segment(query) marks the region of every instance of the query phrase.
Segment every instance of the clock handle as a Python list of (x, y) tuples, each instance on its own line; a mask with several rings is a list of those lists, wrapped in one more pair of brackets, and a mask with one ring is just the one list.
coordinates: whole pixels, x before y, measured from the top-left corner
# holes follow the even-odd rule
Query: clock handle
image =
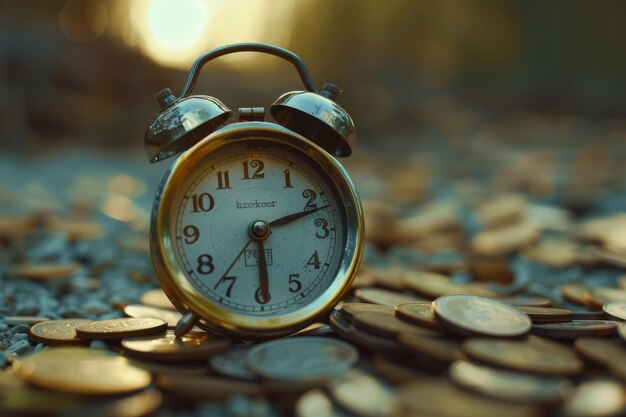
[(201, 69), (207, 62), (224, 55), (240, 52), (258, 52), (273, 55), (284, 59), (294, 65), (304, 85), (309, 92), (317, 93), (318, 91), (314, 81), (309, 71), (299, 56), (288, 50), (272, 45), (260, 43), (237, 43), (220, 47), (207, 52), (196, 59), (191, 68), (185, 85), (179, 98), (186, 97), (190, 95), (195, 85)]

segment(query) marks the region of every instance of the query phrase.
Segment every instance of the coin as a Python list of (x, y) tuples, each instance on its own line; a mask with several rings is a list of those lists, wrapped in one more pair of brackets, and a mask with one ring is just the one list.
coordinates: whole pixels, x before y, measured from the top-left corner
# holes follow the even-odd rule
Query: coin
[(444, 275), (421, 271), (411, 271), (405, 275), (404, 284), (406, 288), (427, 299), (431, 300), (445, 295), (454, 294), (478, 294), (486, 296), (495, 296), (496, 294), (484, 287), (464, 285), (456, 284), (450, 281), (448, 277)]
[(234, 395), (238, 395), (250, 397), (254, 397), (262, 395), (266, 390), (264, 386), (256, 382), (236, 380), (235, 379), (212, 376), (185, 376), (161, 375), (156, 378), (157, 386), (163, 390), (184, 398), (190, 398), (198, 400), (214, 400), (221, 401)]
[(247, 367), (247, 356), (252, 346), (240, 345), (236, 346), (233, 346), (225, 352), (217, 354), (209, 358), (209, 364), (213, 369), (223, 375), (235, 378), (247, 380), (257, 380), (256, 374)]
[(32, 325), (46, 321), (51, 320), (47, 317), (35, 316), (6, 316), (4, 319), (5, 323), (9, 325), (16, 325), (23, 324)]
[(566, 376), (577, 375), (583, 370), (583, 364), (571, 350), (564, 346), (551, 342), (544, 341), (529, 337), (525, 340), (498, 340), (482, 338), (474, 338), (464, 341), (462, 345), (463, 352), (471, 358), (480, 362), (516, 371), (525, 372), (541, 375), (562, 375)]
[(161, 374), (179, 376), (200, 376), (207, 375), (210, 371), (204, 364), (196, 362), (187, 363), (183, 362), (158, 362), (150, 360), (145, 360), (134, 357), (129, 357), (129, 362), (133, 365), (146, 370), (152, 374), (161, 375)]
[(501, 370), (480, 365), (468, 361), (462, 360), (453, 363), (449, 369), (449, 375), (452, 381), (463, 388), (500, 400), (524, 403), (557, 403), (561, 402), (572, 386), (567, 379), (560, 377), (541, 377), (525, 373)]
[(352, 324), (350, 324), (345, 338), (362, 348), (375, 352), (392, 354), (398, 350), (399, 346), (396, 340), (384, 337), (382, 337), (370, 332), (361, 330), (360, 328), (356, 327)]
[(76, 327), (76, 333), (78, 337), (86, 339), (98, 339), (102, 340), (119, 339), (142, 336), (161, 333), (167, 329), (167, 322), (161, 319), (149, 318), (120, 318), (92, 322)]
[(41, 351), (17, 360), (13, 364), (13, 370), (16, 375), (27, 382), (44, 388), (71, 393), (84, 394), (119, 394), (134, 391), (147, 387), (152, 380), (149, 373), (130, 364), (127, 359), (120, 357), (113, 353), (101, 350), (76, 347), (59, 347)]
[(477, 335), (508, 337), (520, 336), (525, 334), (531, 329), (531, 322), (528, 316), (511, 306), (496, 300), (480, 296), (459, 294), (440, 297), (433, 302), (433, 309), (437, 318), (443, 326), (456, 333), (463, 335)]
[(153, 307), (172, 310), (176, 310), (176, 307), (174, 306), (161, 288), (156, 288), (148, 291), (143, 294), (140, 299), (141, 304), (148, 306)]
[(55, 264), (54, 263), (28, 264), (24, 264), (16, 266), (13, 272), (13, 275), (20, 278), (25, 278), (33, 280), (53, 280), (66, 278), (76, 273), (80, 270), (80, 265), (74, 261), (69, 263)]
[(626, 328), (624, 324), (624, 322), (622, 322), (621, 324), (620, 322), (618, 329), (618, 333), (621, 338), (625, 343), (626, 341)]
[(76, 336), (76, 328), (81, 325), (91, 323), (91, 320), (77, 319), (66, 319), (62, 320), (49, 320), (33, 325), (30, 329), (30, 334), (33, 339), (48, 345), (87, 345), (88, 341), (81, 339)]
[(366, 417), (386, 417), (391, 415), (393, 403), (395, 395), (395, 389), (391, 386), (379, 380), (371, 375), (359, 370), (352, 370), (329, 381), (328, 387), (328, 391), (331, 397), (343, 408), (359, 416)]
[(499, 298), (499, 300), (508, 304), (518, 307), (524, 306), (531, 307), (548, 307), (551, 305), (551, 301), (547, 298), (538, 296), (524, 295), (516, 295), (509, 297)]
[(411, 366), (408, 366), (407, 359), (403, 356), (390, 357), (381, 353), (377, 353), (372, 356), (371, 361), (372, 370), (379, 376), (393, 384), (404, 384), (412, 381), (421, 380), (428, 380), (431, 376), (430, 374), (417, 369)]
[(313, 389), (308, 391), (299, 398), (295, 406), (295, 413), (296, 417), (350, 417), (341, 410), (329, 399), (327, 394), (320, 389)]
[(341, 374), (352, 368), (357, 361), (359, 356), (357, 350), (351, 345), (345, 342), (334, 339), (321, 337), (294, 337), (266, 342), (256, 346), (249, 351), (247, 358), (247, 363), (249, 368), (261, 377), (276, 380), (301, 382), (306, 381), (321, 381)]
[(617, 301), (608, 303), (603, 306), (603, 311), (613, 317), (622, 320), (626, 320), (626, 301)]
[(626, 349), (624, 349), (623, 344), (620, 340), (604, 338), (586, 337), (582, 337), (575, 340), (574, 347), (578, 353), (587, 360), (597, 365), (609, 366), (613, 363), (626, 360)]
[(463, 356), (460, 343), (454, 340), (439, 338), (430, 338), (421, 336), (414, 334), (403, 333), (398, 336), (398, 341), (400, 345), (412, 352), (420, 356), (426, 357), (432, 360), (439, 361), (448, 364), (461, 359)]
[(394, 310), (393, 308), (385, 305), (365, 303), (344, 303), (337, 311), (344, 317), (349, 320), (352, 321), (355, 315), (366, 312), (380, 312), (392, 314)]
[(559, 289), (562, 297), (567, 300), (575, 304), (583, 306), (585, 305), (585, 294), (587, 290), (584, 286), (579, 283), (566, 283), (568, 284), (561, 285)]
[(623, 385), (614, 380), (602, 378), (583, 382), (578, 385), (563, 407), (563, 415), (569, 417), (608, 416), (623, 416), (626, 411), (626, 392)]
[(471, 247), (472, 251), (479, 255), (492, 256), (503, 255), (515, 251), (527, 248), (539, 241), (540, 235), (539, 230), (529, 222), (525, 221), (520, 223), (492, 230), (483, 231), (477, 234), (471, 241)]
[(605, 304), (613, 302), (626, 302), (626, 290), (613, 288), (604, 287), (606, 288), (597, 288), (587, 291), (584, 295), (584, 300), (586, 304), (598, 309), (602, 309)]
[(557, 323), (535, 324), (532, 327), (532, 333), (541, 336), (558, 339), (574, 339), (580, 337), (592, 336), (597, 337), (604, 337), (611, 336), (616, 334), (619, 323), (614, 321), (600, 320), (574, 320), (566, 323)]
[(528, 315), (533, 322), (554, 323), (563, 322), (567, 322), (572, 320), (573, 314), (570, 310), (546, 307), (518, 306), (517, 309)]
[(423, 303), (403, 304), (396, 307), (395, 312), (396, 317), (405, 321), (422, 326), (434, 329), (439, 329), (440, 327), (434, 316), (432, 309), (432, 303), (430, 302)]
[(127, 316), (137, 318), (156, 318), (161, 319), (167, 322), (169, 328), (174, 328), (182, 316), (179, 312), (169, 309), (165, 309), (135, 304), (124, 306), (124, 312)]
[(355, 315), (353, 323), (355, 327), (363, 331), (374, 334), (381, 337), (395, 340), (400, 333), (404, 333), (417, 334), (425, 336), (436, 336), (440, 333), (417, 326), (401, 320), (389, 313), (366, 312)]
[(184, 362), (207, 358), (211, 355), (225, 350), (230, 344), (230, 339), (224, 337), (197, 332), (189, 332), (177, 338), (173, 331), (168, 331), (166, 335), (161, 335), (138, 338), (129, 338), (121, 340), (121, 345), (125, 353), (131, 356), (160, 361), (173, 362)]
[(526, 404), (516, 404), (496, 400), (471, 393), (456, 387), (446, 379), (435, 377), (426, 382), (417, 382), (404, 385), (398, 391), (394, 415), (399, 417), (420, 416), (459, 417), (534, 417), (541, 415), (539, 407)]
[(414, 303), (426, 301), (418, 297), (377, 288), (360, 288), (355, 291), (355, 295), (363, 302), (377, 304), (387, 306), (394, 308), (399, 304)]
[(44, 390), (27, 384), (12, 373), (7, 371), (0, 371), (0, 412), (2, 416), (44, 416), (55, 415), (53, 416), (65, 415), (68, 411), (77, 409), (88, 404), (84, 397), (72, 394), (61, 393), (54, 391)]

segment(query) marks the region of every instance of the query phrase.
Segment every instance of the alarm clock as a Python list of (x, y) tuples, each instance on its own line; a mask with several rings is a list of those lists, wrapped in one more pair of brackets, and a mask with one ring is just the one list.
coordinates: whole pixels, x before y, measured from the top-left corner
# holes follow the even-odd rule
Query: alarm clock
[[(224, 46), (201, 55), (193, 64), (181, 94), (176, 98), (168, 88), (155, 95), (161, 109), (145, 132), (145, 149), (150, 163), (177, 155), (157, 190), (152, 211), (150, 234), (151, 257), (157, 277), (166, 295), (183, 316), (174, 330), (178, 337), (197, 325), (211, 331), (242, 339), (266, 338), (288, 335), (324, 318), (348, 291), (359, 266), (363, 250), (364, 228), (362, 207), (352, 180), (337, 158), (350, 156), (355, 138), (354, 124), (347, 112), (334, 101), (340, 90), (334, 84), (326, 84), (319, 92), (308, 70), (300, 58), (289, 50), (266, 44), (245, 43)], [(236, 114), (217, 98), (204, 95), (190, 95), (203, 65), (220, 56), (243, 51), (269, 54), (285, 59), (297, 69), (306, 90), (285, 93), (272, 104), (270, 112), (275, 122), (266, 122), (264, 108), (240, 108)]]

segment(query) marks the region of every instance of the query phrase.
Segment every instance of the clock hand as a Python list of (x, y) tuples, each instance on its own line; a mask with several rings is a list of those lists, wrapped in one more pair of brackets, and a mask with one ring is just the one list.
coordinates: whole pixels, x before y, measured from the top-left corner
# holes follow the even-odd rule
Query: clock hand
[(269, 223), (270, 228), (271, 227), (284, 225), (316, 212), (324, 209), (330, 207), (330, 204), (324, 206), (318, 207), (300, 212), (295, 213), (281, 217)]
[(271, 298), (269, 291), (269, 287), (267, 265), (265, 254), (264, 245), (264, 239), (257, 240), (259, 257), (259, 271), (260, 285), (261, 297), (256, 301), (262, 301), (262, 304), (265, 304), (269, 302)]
[(243, 248), (235, 258), (233, 261), (224, 273), (220, 279), (223, 279), (233, 267), (237, 261), (241, 256), (250, 244), (251, 243), (253, 239), (251, 239), (253, 238), (249, 239), (245, 246)]

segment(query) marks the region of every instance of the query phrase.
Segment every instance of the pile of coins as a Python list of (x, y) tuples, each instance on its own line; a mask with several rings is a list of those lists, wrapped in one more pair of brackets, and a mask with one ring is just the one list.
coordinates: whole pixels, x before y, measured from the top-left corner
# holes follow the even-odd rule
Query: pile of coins
[[(359, 152), (348, 165), (364, 200), (367, 242), (363, 262), (349, 294), (325, 319), (289, 337), (265, 341), (237, 341), (196, 328), (178, 340), (171, 332), (180, 316), (158, 286), (149, 260), (147, 228), (152, 195), (162, 171), (137, 172), (143, 161), (79, 155), (22, 165), (9, 158), (0, 158), (0, 204), (0, 416), (260, 416), (336, 417), (487, 416), (618, 416), (626, 414), (626, 238), (626, 199), (605, 176), (585, 176), (592, 184), (576, 183), (580, 193), (572, 194), (574, 179), (558, 198), (550, 198), (548, 182), (563, 177), (548, 154), (530, 153), (503, 159), (508, 168), (491, 173), (468, 172), (462, 162), (448, 170), (425, 158), (385, 164), (381, 159)], [(593, 172), (582, 155), (569, 160)], [(613, 198), (597, 198), (603, 185), (611, 189)], [(75, 167), (68, 178), (66, 166)]]

